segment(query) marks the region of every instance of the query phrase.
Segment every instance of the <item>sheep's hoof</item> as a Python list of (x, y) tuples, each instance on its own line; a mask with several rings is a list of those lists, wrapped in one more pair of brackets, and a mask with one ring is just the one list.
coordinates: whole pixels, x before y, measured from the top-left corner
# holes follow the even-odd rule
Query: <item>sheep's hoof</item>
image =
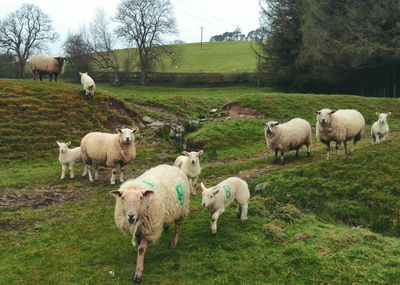
[(136, 273), (133, 279), (133, 282), (136, 283), (140, 283), (142, 280), (142, 276), (137, 274), (136, 276)]
[(307, 155), (308, 157), (312, 155), (311, 154), (310, 152), (307, 152)]
[(171, 242), (170, 247), (171, 249), (175, 249), (177, 245), (175, 243)]
[(113, 181), (112, 180), (111, 185), (115, 185), (115, 181)]
[(247, 217), (246, 219), (242, 219), (240, 220), (243, 225), (247, 220)]
[(216, 236), (217, 232), (218, 231), (211, 231), (211, 234), (212, 236)]

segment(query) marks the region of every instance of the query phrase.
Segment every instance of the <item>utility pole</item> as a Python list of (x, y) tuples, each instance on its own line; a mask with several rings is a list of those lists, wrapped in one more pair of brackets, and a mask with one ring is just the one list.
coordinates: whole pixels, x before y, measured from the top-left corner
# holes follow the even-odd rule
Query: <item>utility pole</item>
[(200, 27), (201, 29), (201, 48), (202, 50), (203, 42), (203, 31), (204, 27)]

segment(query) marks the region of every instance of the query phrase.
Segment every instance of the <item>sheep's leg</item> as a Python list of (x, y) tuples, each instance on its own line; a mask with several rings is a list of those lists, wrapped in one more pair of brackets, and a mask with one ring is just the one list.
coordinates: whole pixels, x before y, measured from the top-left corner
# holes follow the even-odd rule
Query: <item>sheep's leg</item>
[(275, 150), (274, 161), (274, 163), (277, 163), (278, 150)]
[(383, 136), (380, 140), (381, 141), (385, 141), (388, 135), (387, 134)]
[(344, 150), (345, 154), (348, 154), (347, 147), (347, 142), (345, 141), (343, 142)]
[(296, 155), (294, 156), (298, 157), (299, 155), (299, 149), (296, 150)]
[(327, 150), (327, 155), (326, 159), (329, 160), (330, 158), (330, 143), (331, 142), (327, 143), (327, 148), (326, 146)]
[(173, 237), (171, 241), (170, 248), (176, 249), (174, 248), (176, 248), (179, 237), (180, 224), (180, 220), (175, 220), (175, 229)]
[(133, 232), (132, 235), (132, 241), (131, 241), (134, 248), (136, 248), (136, 233), (138, 228), (141, 223), (140, 219), (139, 222), (138, 220), (134, 226)]
[(43, 76), (40, 72), (39, 75), (40, 81), (42, 81), (42, 76)]
[(197, 177), (193, 179), (193, 195), (196, 195), (196, 188), (197, 184), (198, 176)]
[(310, 145), (307, 145), (307, 156), (310, 156), (311, 155), (310, 150)]
[(240, 204), (238, 204), (236, 210), (236, 214), (237, 218), (241, 218), (242, 209)]
[(212, 214), (211, 219), (211, 231), (212, 235), (216, 235), (217, 231), (217, 222), (219, 217), (224, 211), (224, 209), (220, 209), (216, 211)]
[(379, 135), (377, 134), (374, 135), (375, 139), (375, 143), (379, 143), (380, 139), (379, 140)]
[(99, 165), (96, 163), (94, 166), (94, 178), (95, 180), (99, 180), (99, 174), (98, 173)]
[(57, 74), (55, 74), (55, 82), (57, 82)]
[(90, 168), (92, 167), (89, 165), (88, 165), (87, 169), (90, 182), (93, 182), (94, 180), (92, 176)]
[(74, 178), (74, 172), (73, 167), (74, 163), (73, 162), (69, 164), (70, 176), (70, 178)]
[(62, 166), (62, 173), (60, 179), (64, 179), (65, 177), (65, 173), (66, 167), (63, 163), (61, 166)]
[(339, 151), (340, 143), (336, 142), (336, 147), (335, 145), (336, 153), (336, 157), (340, 156), (339, 155)]
[(284, 162), (284, 153), (285, 152), (281, 151), (280, 163), (283, 164)]
[(82, 172), (82, 177), (85, 177), (86, 176), (88, 171), (87, 172), (88, 165), (84, 164), (83, 173)]
[(196, 195), (195, 188), (194, 190), (193, 183), (193, 179), (188, 177), (190, 189), (191, 196), (192, 194), (193, 196)]
[(120, 178), (119, 179), (122, 184), (124, 181), (124, 167), (122, 166), (120, 166)]
[(115, 180), (116, 168), (113, 168), (112, 170), (111, 181), (110, 179), (111, 185), (115, 185)]
[(134, 276), (133, 281), (138, 283), (139, 282), (141, 281), (143, 275), (144, 263), (144, 259), (145, 253), (147, 249), (148, 243), (143, 237), (140, 242), (140, 244), (138, 248), (136, 269)]
[(241, 210), (242, 208), (240, 219), (243, 224), (247, 219), (248, 205), (246, 202), (245, 204), (242, 204), (241, 206)]

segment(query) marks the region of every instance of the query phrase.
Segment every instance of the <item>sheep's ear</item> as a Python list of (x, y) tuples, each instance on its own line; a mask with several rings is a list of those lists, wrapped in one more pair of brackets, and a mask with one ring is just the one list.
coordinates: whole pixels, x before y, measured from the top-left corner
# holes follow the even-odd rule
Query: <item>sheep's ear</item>
[(376, 112), (375, 115), (379, 117), (380, 113), (379, 115), (379, 112)]
[(322, 112), (319, 111), (315, 111), (313, 112), (318, 115)]
[(82, 75), (81, 71), (80, 73), (79, 71), (79, 75)]
[(189, 156), (189, 152), (185, 151), (184, 151), (181, 153), (185, 156)]
[(220, 190), (221, 189), (217, 189), (213, 190), (214, 195), (218, 194)]
[(201, 181), (201, 185), (200, 183), (201, 187), (201, 188), (203, 191), (207, 190), (207, 189)]
[(115, 131), (116, 129), (117, 133), (122, 133), (122, 132), (121, 128), (116, 128)]
[(60, 142), (58, 141), (56, 141), (57, 145), (60, 146)]
[(143, 197), (148, 198), (155, 193), (154, 192), (153, 190), (146, 190), (141, 193), (143, 193)]
[(197, 152), (197, 156), (199, 156), (203, 154), (203, 150), (201, 150)]
[(139, 132), (139, 128), (136, 127), (132, 129), (132, 133), (136, 134), (137, 133)]
[(71, 145), (71, 141), (69, 141), (65, 144), (68, 146)]
[(108, 192), (116, 198), (118, 198), (122, 196), (122, 192), (119, 190), (115, 190)]
[(385, 115), (387, 115), (387, 117), (391, 115), (391, 112), (389, 112)]
[(336, 112), (336, 110), (332, 110), (329, 114), (330, 115)]
[(275, 126), (276, 126), (280, 124), (279, 122), (276, 122), (272, 125)]

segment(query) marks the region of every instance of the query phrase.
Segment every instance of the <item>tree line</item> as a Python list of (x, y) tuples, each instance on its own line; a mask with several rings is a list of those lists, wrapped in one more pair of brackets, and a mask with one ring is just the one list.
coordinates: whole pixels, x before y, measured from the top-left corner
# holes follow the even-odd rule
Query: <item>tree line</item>
[(400, 0), (326, 0), (322, 1), (306, 0), (263, 0), (262, 23), (264, 38), (259, 41), (261, 48), (259, 54), (260, 58), (258, 70), (264, 73), (269, 82), (293, 89), (310, 92), (339, 93), (357, 94), (369, 96), (376, 96), (397, 97), (400, 71)]
[(247, 36), (241, 32), (240, 28), (236, 28), (233, 32), (225, 32), (221, 34), (212, 36), (209, 41), (212, 42), (234, 41), (254, 41), (258, 39), (261, 39), (263, 35), (263, 32), (261, 28), (256, 29), (251, 31), (247, 34)]
[[(88, 28), (83, 28), (78, 32), (69, 34), (67, 39), (63, 45), (64, 52), (67, 59), (67, 67), (72, 72), (87, 71), (94, 66), (103, 71), (110, 71), (114, 73), (114, 84), (118, 85), (123, 82), (123, 73), (130, 70), (132, 66), (137, 66), (141, 73), (141, 83), (145, 86), (148, 82), (148, 75), (156, 65), (161, 63), (168, 57), (174, 64), (179, 58), (179, 48), (167, 45), (164, 41), (165, 35), (172, 35), (177, 33), (175, 18), (172, 13), (172, 7), (169, 0), (122, 0), (118, 5), (116, 15), (112, 18), (103, 10), (99, 9)], [(0, 75), (12, 77), (14, 72), (18, 77), (23, 78), (25, 67), (30, 57), (35, 54), (45, 54), (47, 50), (47, 44), (52, 43), (59, 39), (59, 34), (54, 31), (50, 17), (43, 12), (37, 5), (25, 3), (17, 10), (0, 20)], [(134, 48), (127, 51), (129, 55), (122, 60), (117, 53), (118, 39), (122, 39), (126, 48)], [(113, 28), (113, 23), (117, 24), (117, 28)]]

